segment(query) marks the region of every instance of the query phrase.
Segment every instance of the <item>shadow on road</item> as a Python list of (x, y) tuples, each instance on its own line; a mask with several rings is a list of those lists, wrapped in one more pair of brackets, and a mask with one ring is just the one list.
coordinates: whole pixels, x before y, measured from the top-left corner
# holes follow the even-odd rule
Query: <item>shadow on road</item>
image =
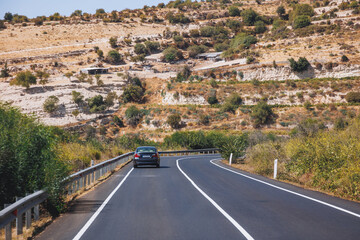
[(79, 213), (95, 212), (101, 205), (104, 202), (100, 200), (90, 200), (80, 199), (76, 201), (74, 205), (70, 207), (69, 212), (70, 214)]

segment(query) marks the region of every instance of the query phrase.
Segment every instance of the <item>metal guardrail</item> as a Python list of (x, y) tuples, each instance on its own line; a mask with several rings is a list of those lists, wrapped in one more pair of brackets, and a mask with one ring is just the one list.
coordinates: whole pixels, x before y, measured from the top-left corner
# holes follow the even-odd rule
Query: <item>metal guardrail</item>
[[(0, 211), (0, 229), (5, 228), (5, 239), (10, 240), (12, 237), (12, 231), (11, 229), (13, 220), (16, 219), (16, 232), (18, 236), (23, 233), (23, 228), (24, 212), (25, 214), (25, 225), (26, 229), (30, 229), (32, 219), (37, 220), (39, 219), (39, 204), (47, 199), (47, 194), (45, 190), (41, 190), (18, 200), (11, 205), (7, 204), (4, 209)], [(75, 193), (80, 190), (85, 189), (87, 186), (95, 184), (99, 178), (114, 170), (120, 165), (125, 163), (131, 160), (134, 152), (130, 152), (105, 161), (80, 171), (69, 176), (63, 180), (64, 187), (68, 195)], [(188, 155), (193, 153), (204, 154), (214, 154), (221, 151), (215, 147), (210, 149), (187, 150), (171, 151), (161, 151), (158, 153), (162, 156), (179, 155)]]

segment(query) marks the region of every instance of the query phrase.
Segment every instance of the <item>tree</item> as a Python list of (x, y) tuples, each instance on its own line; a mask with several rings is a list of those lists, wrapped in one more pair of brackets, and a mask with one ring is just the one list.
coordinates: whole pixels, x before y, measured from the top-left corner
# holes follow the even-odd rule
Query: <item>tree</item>
[(82, 16), (82, 10), (75, 10), (71, 15), (71, 17), (77, 16), (80, 17)]
[(311, 17), (315, 15), (315, 11), (314, 11), (313, 7), (308, 4), (298, 4), (294, 6), (296, 7), (295, 8), (292, 14), (293, 16), (294, 17), (304, 15), (302, 16), (307, 16)]
[(5, 20), (9, 22), (11, 22), (13, 19), (13, 14), (9, 12), (6, 12), (4, 16), (4, 20)]
[(112, 48), (116, 48), (117, 46), (117, 37), (112, 37), (109, 39), (109, 43), (111, 47)]
[(230, 6), (229, 9), (229, 15), (232, 17), (240, 16), (240, 11), (238, 7), (234, 6)]
[(98, 56), (99, 59), (103, 59), (104, 55), (103, 51), (99, 49), (96, 51), (96, 52)]
[(348, 62), (349, 60), (347, 56), (346, 55), (342, 55), (341, 60), (343, 62)]
[(100, 74), (96, 74), (95, 77), (97, 86), (103, 86), (104, 84), (104, 83), (101, 79), (100, 80), (101, 76)]
[(46, 112), (51, 114), (58, 110), (58, 104), (59, 100), (58, 97), (54, 96), (49, 96), (45, 101), (43, 105), (43, 110)]
[(166, 123), (170, 125), (173, 129), (177, 129), (180, 128), (181, 124), (181, 118), (180, 114), (176, 113), (174, 114), (173, 114), (167, 117), (167, 119)]
[(274, 115), (274, 114), (271, 107), (265, 102), (263, 101), (261, 101), (254, 107), (252, 112), (250, 115), (253, 121), (253, 126), (256, 128), (260, 127), (261, 125), (270, 123), (273, 121)]
[(292, 70), (292, 71), (297, 72), (302, 72), (306, 70), (311, 66), (307, 59), (305, 57), (301, 57), (297, 60), (299, 61), (296, 61), (292, 58), (288, 59), (289, 63), (290, 61), (290, 66)]
[(104, 16), (105, 12), (106, 11), (102, 8), (98, 9), (96, 9), (95, 17), (96, 15), (96, 17), (100, 17), (100, 18)]
[(4, 67), (1, 71), (0, 76), (1, 78), (5, 78), (10, 76), (8, 67), (7, 66), (7, 62), (5, 62), (5, 66)]
[(253, 26), (256, 21), (260, 20), (260, 16), (253, 10), (251, 9), (247, 9), (243, 11), (242, 10), (241, 15), (243, 19), (244, 24), (248, 26)]
[(301, 16), (296, 16), (293, 22), (293, 25), (294, 29), (303, 28), (310, 25), (311, 23), (310, 17), (305, 15), (299, 15)]
[(26, 89), (29, 89), (30, 85), (36, 84), (36, 77), (29, 71), (23, 71), (18, 73), (15, 79), (10, 82), (10, 85), (16, 85), (24, 87), (26, 87)]
[(179, 50), (173, 47), (169, 47), (163, 51), (163, 57), (165, 62), (171, 62), (179, 60), (183, 58), (182, 52)]
[(195, 45), (191, 46), (187, 49), (189, 54), (189, 57), (193, 58), (197, 56), (198, 54), (206, 52), (208, 48), (206, 46), (202, 45)]
[(107, 57), (106, 56), (106, 61), (111, 64), (119, 64), (124, 61), (123, 60), (123, 59), (119, 52), (115, 50), (111, 50), (110, 52), (109, 50)]
[(141, 121), (143, 116), (142, 112), (135, 106), (131, 106), (125, 111), (125, 115), (127, 119), (128, 124), (134, 127), (138, 125)]
[(120, 127), (124, 127), (124, 124), (122, 119), (121, 119), (116, 115), (114, 115), (113, 120), (116, 125)]
[(160, 44), (159, 42), (151, 41), (145, 41), (145, 45), (148, 52), (153, 53), (158, 52), (160, 48)]
[(44, 71), (36, 71), (36, 77), (40, 79), (39, 82), (42, 85), (44, 85), (48, 83), (48, 79), (50, 76), (50, 74)]
[(207, 98), (207, 102), (211, 105), (216, 104), (218, 103), (218, 99), (217, 99), (216, 95), (212, 95), (214, 96), (210, 96)]

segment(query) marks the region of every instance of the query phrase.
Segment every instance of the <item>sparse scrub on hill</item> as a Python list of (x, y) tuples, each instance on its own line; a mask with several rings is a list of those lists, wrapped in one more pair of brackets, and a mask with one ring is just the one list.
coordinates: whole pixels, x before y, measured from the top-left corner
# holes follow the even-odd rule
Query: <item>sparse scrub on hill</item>
[(143, 84), (139, 78), (135, 77), (134, 78), (130, 77), (129, 76), (128, 82), (129, 80), (129, 84), (125, 87), (123, 94), (122, 93), (121, 98), (124, 103), (133, 102), (138, 103), (142, 103), (144, 100), (145, 88), (143, 85)]
[(260, 101), (252, 110), (251, 114), (250, 114), (253, 121), (253, 125), (256, 129), (257, 128), (265, 124), (267, 124), (271, 123), (274, 119), (275, 115), (272, 110), (271, 106), (269, 106), (266, 102), (262, 101)]
[(114, 64), (115, 65), (123, 63), (123, 57), (119, 52), (115, 50), (110, 50), (112, 51), (109, 51), (107, 56), (105, 60), (107, 62), (111, 64)]
[(352, 103), (359, 103), (360, 101), (360, 92), (350, 92), (346, 94), (345, 98), (347, 102)]
[(172, 47), (167, 47), (163, 52), (163, 58), (165, 62), (172, 62), (177, 61), (183, 59), (183, 55), (181, 51), (176, 48)]
[(97, 95), (91, 98), (87, 99), (88, 105), (91, 113), (95, 113), (102, 112), (106, 110), (107, 106), (102, 95)]

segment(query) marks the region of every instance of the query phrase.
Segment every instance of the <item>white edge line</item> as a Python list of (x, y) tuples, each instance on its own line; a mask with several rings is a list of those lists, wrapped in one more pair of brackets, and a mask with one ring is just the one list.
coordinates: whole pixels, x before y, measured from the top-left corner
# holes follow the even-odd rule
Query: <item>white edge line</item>
[(211, 204), (221, 213), (245, 236), (246, 239), (250, 240), (254, 240), (254, 238), (239, 224), (224, 210), (211, 198), (195, 184), (193, 180), (180, 168), (179, 163), (180, 160), (188, 159), (190, 158), (184, 158), (180, 159), (177, 159), (176, 162), (177, 166), (179, 170), (190, 182)]
[(327, 203), (317, 199), (313, 198), (307, 196), (290, 190), (274, 185), (258, 179), (254, 178), (238, 172), (219, 165), (219, 164), (212, 162), (220, 159), (218, 159), (210, 160), (210, 162), (216, 166), (226, 170), (242, 176), (250, 179), (267, 185), (292, 194), (305, 198), (327, 206), (338, 210), (349, 214), (354, 216), (360, 218), (360, 214), (355, 213), (337, 206)]
[(79, 240), (86, 231), (94, 221), (96, 218), (107, 204), (116, 192), (121, 186), (125, 181), (130, 174), (134, 169), (133, 167), (122, 180), (118, 185), (110, 194), (102, 204), (92, 216), (82, 228), (73, 239), (74, 240)]

